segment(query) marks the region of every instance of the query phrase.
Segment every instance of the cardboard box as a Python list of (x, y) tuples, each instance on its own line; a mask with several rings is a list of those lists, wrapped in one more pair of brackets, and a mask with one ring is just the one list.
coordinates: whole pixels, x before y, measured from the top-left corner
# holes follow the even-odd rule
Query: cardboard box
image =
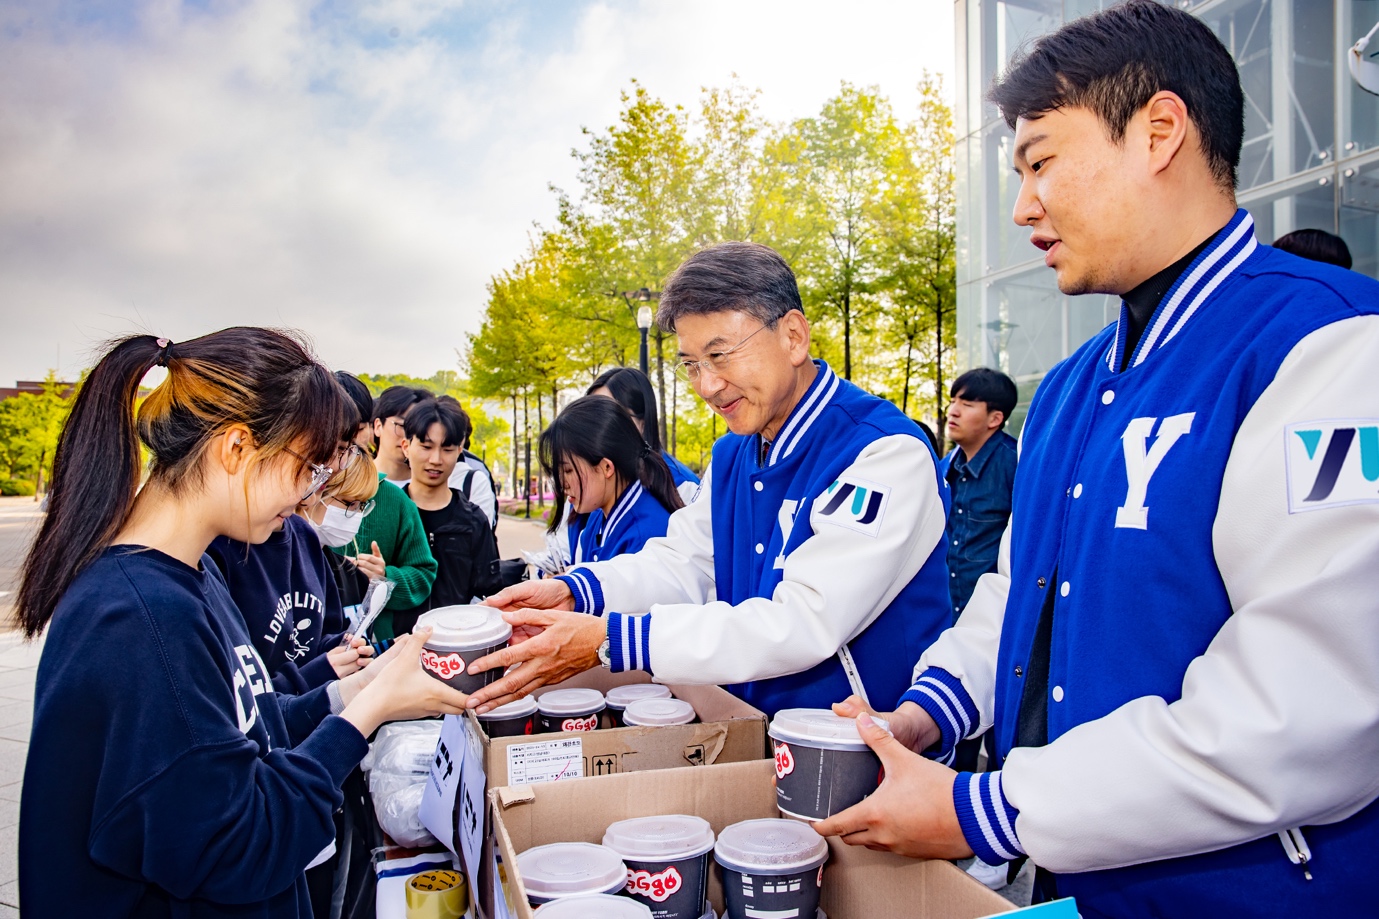
[[(504, 861), (514, 917), (533, 919), (515, 857), (532, 846), (563, 841), (600, 842), (608, 824), (631, 817), (673, 813), (695, 814), (709, 821), (716, 833), (741, 820), (778, 816), (771, 761), (719, 765), (711, 769), (678, 769), (490, 790), (496, 843)], [(1011, 904), (946, 861), (920, 861), (845, 845), (831, 837), (829, 861), (825, 867), (821, 906), (831, 919), (975, 919), (1015, 909)], [(723, 902), (717, 869), (712, 871), (708, 894), (715, 909), (721, 911)]]
[[(692, 704), (701, 723), (671, 726), (614, 728), (589, 732), (567, 732), (491, 739), (484, 735), (484, 762), (489, 788), (524, 783), (524, 776), (559, 775), (562, 760), (584, 777), (610, 775), (618, 773), (763, 759), (769, 755), (766, 732), (766, 715), (716, 686), (667, 685), (674, 696)], [(647, 673), (636, 671), (615, 674), (598, 667), (536, 693), (537, 698), (554, 689), (593, 688), (605, 692), (615, 686), (651, 682)], [(538, 766), (513, 748), (545, 743), (544, 751), (563, 739), (572, 749), (543, 758), (549, 769)], [(522, 775), (510, 775), (510, 765), (519, 765)]]

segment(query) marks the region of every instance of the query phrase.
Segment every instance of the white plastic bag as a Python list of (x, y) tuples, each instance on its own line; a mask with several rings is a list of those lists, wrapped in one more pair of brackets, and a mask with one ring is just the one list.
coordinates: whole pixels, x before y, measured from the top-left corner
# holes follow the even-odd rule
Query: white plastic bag
[(400, 846), (418, 848), (438, 842), (421, 823), (419, 816), (420, 802), (436, 751), (442, 725), (440, 720), (390, 723), (380, 728), (363, 765), (368, 774), (370, 795), (373, 799), (377, 819), (383, 831)]

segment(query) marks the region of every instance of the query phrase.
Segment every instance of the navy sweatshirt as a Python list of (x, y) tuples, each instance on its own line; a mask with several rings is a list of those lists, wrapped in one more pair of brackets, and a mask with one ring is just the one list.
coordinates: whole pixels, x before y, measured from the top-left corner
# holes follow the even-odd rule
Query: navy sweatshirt
[(207, 552), (218, 566), (243, 617), (256, 650), (265, 661), (277, 692), (298, 694), (325, 684), (337, 677), (325, 653), (337, 644), (346, 628), (336, 580), (316, 532), (309, 522), (295, 514), (264, 543), (250, 546), (223, 536), (212, 542)]
[(77, 577), (56, 607), (38, 670), (32, 733), (22, 792), (19, 835), (20, 908), (26, 919), (57, 917), (311, 917), (304, 869), (336, 836), (332, 813), (342, 802), (340, 784), (367, 752), (367, 744), (353, 724), (331, 715), (325, 688), (295, 697), (276, 694), (216, 567), (203, 555), (200, 571), (153, 550), (123, 546), (110, 548)]

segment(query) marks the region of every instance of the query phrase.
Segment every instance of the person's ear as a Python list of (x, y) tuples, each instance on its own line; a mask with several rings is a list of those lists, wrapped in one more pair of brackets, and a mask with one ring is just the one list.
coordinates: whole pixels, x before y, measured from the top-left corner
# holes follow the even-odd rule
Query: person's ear
[(785, 344), (792, 365), (798, 367), (810, 360), (810, 324), (801, 310), (791, 310), (778, 321), (783, 328)]
[(1164, 90), (1155, 94), (1135, 118), (1142, 131), (1148, 159), (1147, 163), (1151, 176), (1157, 176), (1170, 166), (1182, 150), (1190, 132), (1194, 130), (1190, 121), (1187, 108), (1181, 97), (1170, 91)]
[(247, 427), (241, 424), (235, 424), (228, 427), (211, 451), (212, 457), (229, 476), (235, 476), (246, 468), (250, 456), (255, 449), (251, 435)]
[(375, 438), (381, 439), (381, 435), (383, 430), (384, 420), (382, 419), (374, 419), (372, 422), (372, 429)]
[(602, 476), (609, 481), (613, 480), (617, 473), (614, 464), (606, 457), (600, 460), (597, 468)]
[(993, 431), (998, 429), (1004, 424), (1005, 416), (1003, 412), (997, 410), (988, 412), (987, 423), (988, 429)]

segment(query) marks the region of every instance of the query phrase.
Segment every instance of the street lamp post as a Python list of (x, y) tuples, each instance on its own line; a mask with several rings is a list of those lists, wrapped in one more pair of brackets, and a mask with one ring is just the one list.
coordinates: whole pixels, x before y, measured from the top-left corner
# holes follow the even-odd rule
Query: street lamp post
[[(640, 333), (640, 349), (639, 354), (640, 368), (644, 376), (648, 375), (649, 367), (648, 342), (648, 334), (653, 318), (653, 312), (651, 307), (643, 304), (637, 311), (636, 320)], [(644, 295), (648, 293), (645, 287), (639, 293)]]

